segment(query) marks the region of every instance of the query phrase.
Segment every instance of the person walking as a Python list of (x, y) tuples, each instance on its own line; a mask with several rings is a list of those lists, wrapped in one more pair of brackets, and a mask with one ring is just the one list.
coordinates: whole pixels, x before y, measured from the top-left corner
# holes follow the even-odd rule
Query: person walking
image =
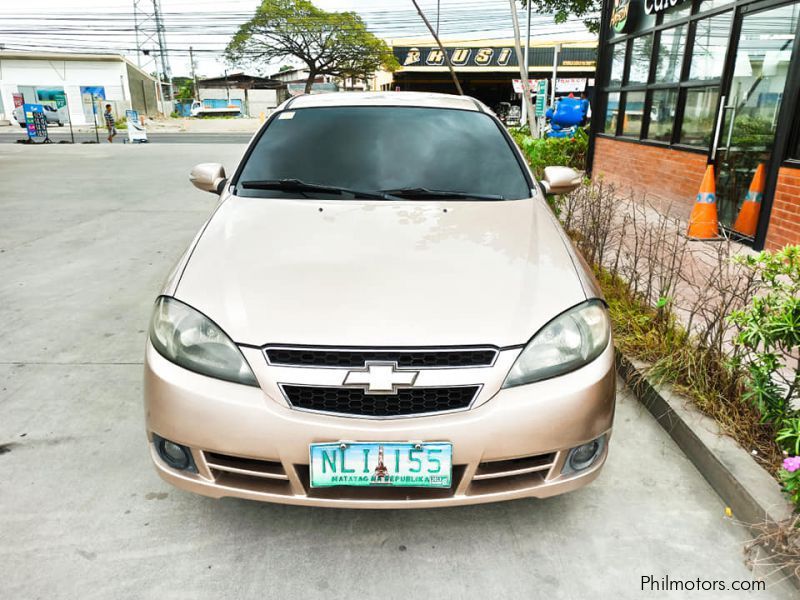
[(115, 125), (115, 120), (114, 116), (112, 112), (112, 106), (106, 103), (104, 116), (107, 129), (108, 129), (109, 135), (107, 139), (109, 143), (113, 143), (113, 138), (117, 135), (117, 131)]

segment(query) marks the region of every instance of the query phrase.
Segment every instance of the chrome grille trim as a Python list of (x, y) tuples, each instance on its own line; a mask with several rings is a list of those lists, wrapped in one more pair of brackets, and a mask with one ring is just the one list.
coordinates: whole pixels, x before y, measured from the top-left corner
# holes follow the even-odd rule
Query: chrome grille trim
[[(491, 345), (427, 347), (344, 347), (268, 344), (261, 349), (269, 366), (281, 366), (303, 368), (346, 369), (362, 368), (369, 362), (394, 362), (402, 369), (427, 370), (444, 369), (479, 368), (494, 366), (500, 351), (498, 347)], [(437, 362), (444, 364), (425, 364)]]

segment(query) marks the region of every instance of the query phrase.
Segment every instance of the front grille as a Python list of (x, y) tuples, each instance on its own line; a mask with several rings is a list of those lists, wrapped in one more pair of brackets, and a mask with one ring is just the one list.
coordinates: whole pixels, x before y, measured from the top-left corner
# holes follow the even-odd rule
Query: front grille
[(468, 408), (480, 389), (478, 385), (466, 386), (415, 388), (401, 389), (394, 395), (382, 395), (369, 394), (360, 389), (282, 384), (282, 388), (287, 399), (294, 408), (323, 412), (372, 417), (393, 417), (442, 412)]
[(396, 363), (398, 367), (413, 368), (437, 368), (484, 367), (493, 365), (497, 352), (496, 348), (484, 347), (476, 348), (420, 349), (407, 350), (397, 349), (338, 349), (324, 348), (278, 347), (267, 347), (265, 351), (269, 363), (273, 365), (326, 367), (337, 368), (355, 368), (364, 367), (367, 362), (381, 362)]

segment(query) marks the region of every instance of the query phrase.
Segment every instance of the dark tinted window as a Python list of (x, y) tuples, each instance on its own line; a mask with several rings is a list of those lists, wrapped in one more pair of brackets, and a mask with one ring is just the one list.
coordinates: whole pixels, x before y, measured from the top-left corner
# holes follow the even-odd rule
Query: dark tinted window
[[(407, 188), (423, 188), (502, 196), (509, 200), (530, 197), (529, 185), (509, 143), (494, 120), (484, 113), (461, 110), (394, 107), (329, 107), (284, 111), (271, 121), (243, 168), (238, 181), (297, 179), (307, 183), (330, 185), (368, 191)], [(247, 189), (239, 187), (237, 194), (249, 196), (285, 197), (285, 192)]]

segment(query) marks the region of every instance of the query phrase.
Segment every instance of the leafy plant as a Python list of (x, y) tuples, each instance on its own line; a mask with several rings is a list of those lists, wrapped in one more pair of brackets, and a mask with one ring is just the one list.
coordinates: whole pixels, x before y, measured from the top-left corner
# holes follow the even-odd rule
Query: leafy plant
[(800, 455), (800, 418), (794, 417), (783, 420), (782, 427), (777, 431), (776, 440), (784, 450), (794, 455)]
[(796, 506), (800, 506), (800, 457), (796, 456), (785, 458), (779, 476), (782, 483), (784, 492), (789, 496), (791, 500)]
[(233, 63), (249, 63), (260, 64), (278, 60), (295, 59), (303, 63), (308, 70), (305, 92), (310, 93), (314, 80), (320, 75), (330, 75), (335, 77), (365, 79), (381, 67), (391, 72), (400, 66), (385, 42), (368, 31), (363, 20), (354, 12), (326, 12), (307, 0), (262, 0), (253, 17), (239, 28), (226, 48), (226, 58)]
[(585, 162), (588, 145), (588, 135), (580, 128), (574, 138), (533, 138), (527, 132), (527, 128), (512, 131), (512, 136), (521, 148), (537, 178), (543, 178), (544, 168), (548, 166), (568, 166), (580, 170), (585, 170)]
[(760, 411), (762, 420), (781, 425), (785, 419), (798, 416), (798, 411), (792, 404), (798, 400), (800, 385), (800, 246), (788, 246), (782, 250), (774, 253), (764, 251), (757, 255), (736, 258), (739, 262), (753, 269), (756, 274), (756, 284), (758, 293), (747, 307), (732, 313), (730, 319), (740, 329), (736, 341), (748, 351), (743, 360), (749, 374), (745, 397), (754, 403)]
[[(598, 16), (605, 7), (600, 0), (530, 0), (537, 13), (544, 14), (553, 14), (555, 23), (559, 24), (564, 23), (571, 17), (585, 17), (583, 22), (589, 31), (595, 33), (599, 32), (600, 20)], [(521, 0), (521, 6), (527, 6), (527, 0)]]

